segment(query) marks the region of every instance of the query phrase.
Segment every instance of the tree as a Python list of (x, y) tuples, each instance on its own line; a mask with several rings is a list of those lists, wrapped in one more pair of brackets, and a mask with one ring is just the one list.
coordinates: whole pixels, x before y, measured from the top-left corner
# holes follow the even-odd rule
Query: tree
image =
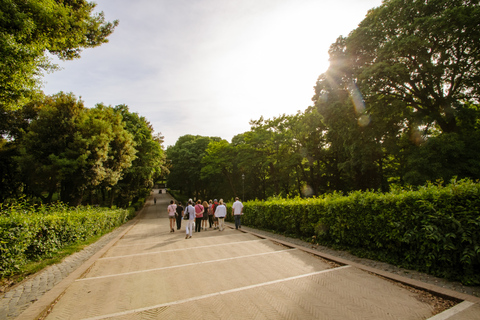
[(82, 101), (78, 101), (72, 94), (65, 94), (61, 93), (51, 97), (44, 97), (44, 100), (34, 102), (38, 110), (37, 115), (31, 121), (26, 129), (26, 132), (18, 140), (20, 155), (17, 159), (20, 166), (24, 182), (27, 187), (26, 193), (42, 198), (43, 191), (49, 193), (44, 200), (50, 201), (53, 195), (57, 190), (59, 185), (69, 173), (69, 168), (75, 168), (75, 163), (71, 161), (65, 161), (60, 164), (59, 157), (66, 152), (67, 148), (74, 142), (74, 137), (79, 124), (82, 120), (85, 110)]
[(124, 125), (120, 114), (115, 113), (112, 108), (100, 105), (93, 109), (85, 109), (81, 100), (77, 100), (73, 94), (60, 93), (50, 97), (46, 97), (44, 101), (40, 103), (38, 114), (30, 124), (26, 133), (19, 141), (20, 149), (20, 155), (18, 159), (28, 190), (33, 194), (42, 198), (42, 192), (47, 192), (46, 202), (50, 200), (53, 193), (60, 189), (61, 200), (72, 205), (79, 205), (86, 191), (103, 184), (110, 186), (115, 185), (121, 177), (124, 170), (130, 166), (135, 154), (134, 144), (132, 135), (124, 129)]
[(136, 157), (133, 161), (131, 166), (124, 171), (123, 177), (113, 189), (120, 191), (117, 200), (117, 205), (124, 207), (131, 202), (135, 202), (142, 196), (149, 193), (154, 184), (155, 180), (163, 174), (169, 173), (165, 167), (165, 161), (166, 154), (162, 147), (163, 139), (160, 134), (154, 135), (152, 126), (145, 118), (129, 111), (128, 106), (124, 105), (119, 105), (114, 108), (115, 112), (121, 115), (125, 124), (125, 128), (133, 137), (135, 143)]
[(118, 24), (118, 21), (106, 22), (103, 12), (94, 14), (95, 3), (82, 0), (32, 0), (28, 1), (16, 0), (1, 0), (0, 5), (0, 111), (4, 111), (21, 108), (38, 89), (40, 84), (40, 76), (43, 71), (54, 71), (55, 67), (48, 57), (47, 53), (53, 54), (63, 60), (78, 59), (83, 48), (90, 48), (98, 46), (108, 41), (107, 38)]
[[(201, 173), (204, 180), (217, 176), (223, 176), (226, 180), (231, 191), (230, 196), (238, 196), (238, 194), (235, 185), (236, 161), (237, 153), (234, 147), (225, 140), (218, 141), (211, 141), (205, 151), (206, 153), (202, 159), (202, 164)], [(227, 195), (224, 190), (223, 197), (227, 198)]]
[(478, 0), (435, 0), (431, 1), (419, 0), (386, 0), (381, 6), (370, 11), (366, 17), (354, 31), (346, 38), (346, 57), (359, 86), (367, 101), (373, 96), (377, 99), (381, 98), (385, 104), (393, 104), (395, 100), (405, 102), (394, 106), (404, 108), (413, 108), (416, 119), (413, 125), (438, 125), (442, 132), (449, 133), (458, 131), (457, 116), (461, 109), (462, 104), (469, 102), (478, 102), (480, 98), (480, 87), (478, 83), (480, 76), (480, 52), (479, 48), (480, 30), (480, 5)]
[(169, 167), (170, 171), (167, 181), (168, 185), (173, 189), (179, 190), (185, 195), (192, 198), (209, 198), (218, 197), (224, 187), (219, 176), (212, 176), (206, 177), (201, 175), (202, 165), (202, 160), (206, 153), (207, 148), (210, 142), (215, 141), (220, 141), (221, 139), (217, 137), (209, 137), (189, 135), (184, 135), (178, 139), (174, 146), (167, 147), (167, 159), (170, 163)]

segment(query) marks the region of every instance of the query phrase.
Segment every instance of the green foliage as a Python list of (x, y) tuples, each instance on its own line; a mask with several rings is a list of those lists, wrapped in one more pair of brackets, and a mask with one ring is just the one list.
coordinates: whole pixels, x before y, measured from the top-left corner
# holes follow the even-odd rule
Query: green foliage
[(211, 142), (218, 142), (222, 140), (217, 137), (206, 137), (200, 136), (186, 135), (179, 138), (174, 146), (169, 146), (166, 151), (169, 162), (169, 168), (170, 172), (167, 182), (168, 186), (173, 189), (178, 190), (183, 194), (190, 198), (205, 199), (216, 197), (220, 198), (219, 194), (223, 194), (225, 188), (224, 177), (220, 174), (221, 168), (214, 172), (210, 172), (205, 168), (202, 176), (202, 169), (206, 164), (201, 161), (206, 156), (208, 147)]
[(405, 181), (412, 185), (420, 185), (430, 181), (434, 181), (440, 179), (449, 180), (455, 177), (460, 178), (468, 178), (480, 179), (480, 131), (469, 131), (468, 136), (464, 136), (454, 133), (444, 133), (438, 136), (430, 138), (418, 147), (413, 149), (407, 161), (407, 170), (404, 177)]
[(479, 63), (480, 59), (479, 48), (480, 27), (477, 23), (480, 19), (480, 8), (477, 1), (451, 0), (421, 1), (387, 0), (379, 7), (371, 10), (357, 28), (351, 32), (346, 41), (345, 55), (351, 79), (357, 79), (368, 102), (372, 96), (376, 99), (381, 98), (387, 105), (397, 101), (403, 102), (403, 108), (408, 114), (408, 109), (415, 109), (414, 117), (417, 123), (437, 126), (445, 133), (459, 132), (457, 114), (462, 103), (469, 101), (478, 101), (480, 91), (477, 80), (480, 74)]
[(429, 184), (416, 190), (395, 189), (388, 193), (363, 192), (357, 191), (345, 196), (337, 194), (326, 195), (320, 198), (300, 199), (270, 199), (266, 201), (249, 201), (244, 203), (244, 224), (306, 238), (314, 237), (323, 243), (340, 246), (369, 256), (405, 267), (412, 268), (438, 276), (460, 281), (468, 285), (476, 285), (480, 284), (480, 217), (480, 184), (467, 180), (453, 181), (447, 186)]
[(83, 103), (72, 94), (60, 93), (37, 102), (37, 114), (25, 129), (26, 132), (15, 141), (20, 154), (17, 158), (26, 184), (32, 194), (41, 197), (42, 192), (48, 192), (47, 202), (51, 201), (53, 194), (60, 186), (61, 192), (61, 200), (72, 205), (77, 205), (81, 203), (85, 191), (100, 186), (114, 186), (122, 176), (124, 170), (130, 167), (136, 152), (132, 135), (126, 130), (120, 114), (114, 112), (113, 108), (100, 105), (92, 109), (84, 108)]
[(92, 207), (69, 207), (59, 203), (46, 206), (34, 207), (19, 203), (8, 206), (1, 207), (0, 214), (0, 277), (9, 276), (29, 261), (34, 261), (47, 257), (67, 245), (78, 242), (112, 229), (121, 225), (133, 216), (134, 210), (96, 208)]
[(84, 0), (67, 0), (63, 1), (45, 0), (32, 0), (28, 1), (16, 0), (1, 0), (0, 5), (0, 110), (11, 110), (22, 106), (40, 86), (40, 76), (43, 71), (51, 71), (56, 69), (48, 57), (47, 52), (57, 56), (61, 59), (68, 60), (80, 57), (81, 50), (98, 46), (108, 41), (107, 37), (112, 33), (119, 21), (106, 22), (103, 13), (94, 14), (95, 3)]

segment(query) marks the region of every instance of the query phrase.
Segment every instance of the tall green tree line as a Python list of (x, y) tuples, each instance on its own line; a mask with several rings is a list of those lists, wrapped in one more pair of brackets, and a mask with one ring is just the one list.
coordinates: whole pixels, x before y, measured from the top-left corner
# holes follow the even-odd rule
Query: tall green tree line
[(3, 166), (1, 171), (2, 185), (2, 201), (8, 198), (17, 198), (23, 195), (48, 202), (52, 201), (54, 195), (58, 195), (60, 200), (72, 205), (79, 205), (83, 203), (127, 206), (149, 191), (153, 186), (154, 182), (164, 171), (164, 154), (161, 137), (154, 136), (152, 127), (144, 118), (130, 112), (127, 106), (108, 107), (100, 103), (94, 108), (85, 108), (82, 101), (77, 99), (73, 94), (60, 93), (53, 96), (47, 96), (40, 100), (32, 101), (23, 108), (14, 112), (15, 116), (10, 126), (9, 139), (4, 141), (0, 153)]
[[(204, 182), (221, 180), (223, 198), (241, 195), (240, 190), (245, 189), (245, 197), (263, 199), (273, 196), (318, 195), (326, 192), (374, 189), (386, 191), (392, 184), (417, 185), (441, 179), (447, 181), (454, 177), (480, 179), (480, 111), (479, 107), (480, 77), (480, 6), (479, 1), (449, 0), (387, 0), (380, 6), (369, 11), (364, 20), (346, 37), (340, 37), (329, 47), (330, 67), (317, 80), (312, 106), (296, 115), (283, 115), (272, 119), (251, 121), (251, 130), (235, 137), (232, 141), (211, 141), (197, 162)], [(172, 170), (180, 170), (183, 164), (171, 159)]]
[(82, 0), (2, 0), (0, 5), (0, 202), (21, 197), (49, 202), (57, 198), (71, 205), (77, 205), (85, 203), (115, 205), (124, 207), (134, 203), (150, 191), (156, 179), (166, 172), (162, 136), (154, 133), (152, 127), (145, 118), (129, 111), (128, 106), (122, 105), (112, 107), (99, 104), (93, 108), (87, 108), (72, 94), (61, 93), (46, 97), (40, 89), (44, 72), (56, 71), (57, 67), (51, 60), (52, 55), (62, 60), (79, 59), (83, 49), (96, 47), (107, 42), (118, 23), (105, 21), (103, 12), (95, 13), (95, 3)]

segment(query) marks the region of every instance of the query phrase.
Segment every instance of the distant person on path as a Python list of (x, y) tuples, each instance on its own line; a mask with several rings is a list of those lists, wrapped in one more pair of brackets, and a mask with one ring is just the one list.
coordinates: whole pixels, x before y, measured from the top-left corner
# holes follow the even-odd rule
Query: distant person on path
[(236, 197), (235, 200), (234, 204), (232, 206), (232, 212), (234, 216), (235, 223), (235, 227), (236, 229), (241, 228), (241, 215), (243, 215), (243, 204), (240, 202), (238, 197)]
[(223, 199), (220, 199), (219, 203), (215, 210), (215, 215), (218, 219), (219, 229), (219, 231), (223, 231), (224, 229), (224, 221), (227, 211), (225, 206), (223, 203)]
[(174, 200), (172, 200), (171, 199), (170, 204), (167, 208), (168, 213), (169, 217), (170, 225), (170, 232), (174, 232), (175, 217), (176, 211), (176, 205), (174, 202)]
[(181, 229), (181, 225), (182, 219), (184, 213), (184, 209), (181, 202), (178, 202), (178, 204), (176, 208), (176, 212), (175, 219), (176, 217), (177, 230), (179, 230)]
[(188, 205), (185, 209), (184, 218), (185, 223), (186, 221), (186, 235), (185, 239), (191, 238), (193, 233), (195, 214), (195, 209), (193, 206), (193, 202), (191, 199), (188, 201)]
[(198, 200), (195, 206), (195, 219), (196, 217), (195, 224), (195, 232), (200, 232), (201, 230), (202, 223), (203, 217), (204, 208), (201, 202), (201, 200)]
[(154, 197), (154, 205), (156, 205), (156, 197)]
[(209, 228), (212, 228), (213, 222), (213, 201), (211, 200), (209, 200), (208, 210), (208, 214)]
[(216, 209), (218, 205), (218, 203), (217, 199), (214, 199), (214, 202), (212, 207), (213, 215), (214, 226), (214, 230), (217, 229), (218, 229), (218, 219), (215, 214)]
[(208, 204), (205, 200), (202, 205), (203, 205), (204, 210), (203, 213), (202, 224), (202, 228), (205, 232), (207, 229), (207, 225), (209, 217), (208, 212)]

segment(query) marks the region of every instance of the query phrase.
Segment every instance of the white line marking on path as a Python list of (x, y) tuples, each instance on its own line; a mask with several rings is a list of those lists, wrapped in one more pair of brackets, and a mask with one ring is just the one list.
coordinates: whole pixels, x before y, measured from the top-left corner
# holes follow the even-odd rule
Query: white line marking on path
[(101, 276), (77, 279), (76, 281), (84, 281), (101, 279), (113, 277), (124, 276), (149, 272), (164, 270), (177, 268), (196, 265), (226, 261), (259, 256), (273, 254), (282, 253), (297, 250), (299, 249), (288, 249), (270, 252), (261, 253), (234, 257), (215, 260), (212, 260), (200, 262), (186, 264), (171, 266), (159, 268), (149, 269), (124, 273)]
[(432, 317), (427, 319), (428, 320), (445, 320), (467, 309), (473, 305), (475, 304), (473, 303), (468, 301), (464, 301), (460, 303), (451, 308), (444, 311), (443, 312)]
[(247, 290), (279, 283), (299, 279), (306, 277), (320, 274), (338, 270), (351, 267), (348, 265), (341, 267), (314, 272), (310, 273), (287, 278), (262, 283), (233, 289), (204, 295), (176, 301), (147, 307), (129, 310), (127, 311), (98, 316), (89, 318), (85, 318), (82, 320), (98, 320), (127, 315), (160, 308), (199, 300), (213, 297)]
[(204, 246), (200, 246), (185, 248), (180, 248), (167, 250), (150, 252), (141, 253), (135, 254), (118, 256), (106, 257), (98, 259), (99, 260), (117, 259), (124, 258), (132, 257), (136, 256), (149, 255), (168, 252), (173, 252), (187, 250), (195, 250), (201, 248), (205, 248), (221, 246), (236, 244), (243, 244), (253, 242), (257, 242), (261, 241), (268, 242), (269, 240), (264, 239), (260, 239), (258, 240), (241, 241), (235, 242), (225, 243), (208, 245)]
[[(135, 246), (153, 245), (166, 242), (170, 242), (172, 243), (185, 241), (183, 232), (181, 238), (172, 238), (168, 240), (165, 241), (161, 239), (159, 239), (156, 241), (144, 242), (125, 245), (119, 244), (114, 245), (114, 248), (123, 248)], [(232, 235), (224, 235), (220, 236), (215, 236), (215, 238), (206, 237), (197, 237), (194, 239), (220, 239), (226, 237), (232, 237)], [(237, 236), (249, 235), (245, 233), (241, 234)], [(159, 237), (163, 236), (164, 235), (159, 235)], [(130, 242), (132, 240), (126, 240)], [(266, 239), (260, 239), (263, 240), (268, 240)], [(252, 241), (250, 240), (245, 240), (248, 241)]]

